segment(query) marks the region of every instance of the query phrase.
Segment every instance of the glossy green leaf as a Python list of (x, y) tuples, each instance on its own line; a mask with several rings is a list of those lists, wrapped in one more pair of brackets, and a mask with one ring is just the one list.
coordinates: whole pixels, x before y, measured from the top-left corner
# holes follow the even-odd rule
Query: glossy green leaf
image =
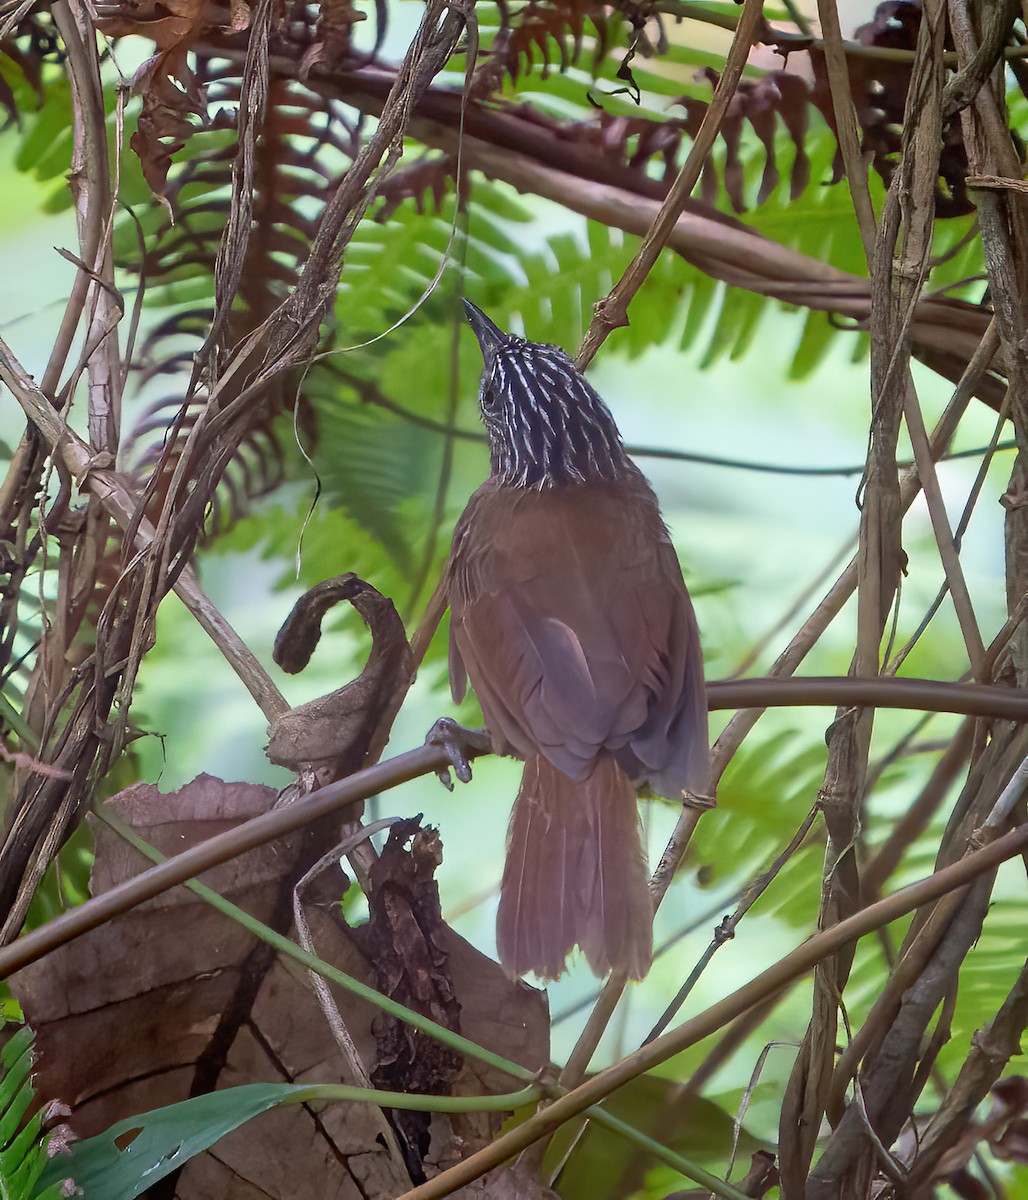
[(51, 1160), (43, 1174), (42, 1186), (58, 1185), (70, 1178), (85, 1200), (131, 1200), (253, 1118), (281, 1104), (294, 1102), (311, 1091), (307, 1087), (282, 1084), (250, 1084), (204, 1095), (120, 1121), (101, 1134), (74, 1145), (70, 1153)]

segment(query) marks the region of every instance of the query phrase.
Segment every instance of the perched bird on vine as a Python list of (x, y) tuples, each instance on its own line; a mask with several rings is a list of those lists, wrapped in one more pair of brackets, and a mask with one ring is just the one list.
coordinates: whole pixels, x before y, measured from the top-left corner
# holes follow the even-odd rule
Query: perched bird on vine
[(497, 939), (501, 963), (512, 977), (532, 972), (546, 980), (559, 977), (577, 944), (597, 975), (614, 969), (637, 979), (647, 974), (652, 958), (652, 906), (636, 805), (636, 789), (645, 784), (664, 797), (705, 791), (709, 783), (707, 709), (697, 625), (678, 561), (650, 485), (627, 455), (608, 407), (563, 351), (504, 333), (473, 304), (464, 302), (485, 361), (478, 400), (490, 443), (491, 477), (474, 493), (456, 527), (446, 578), (451, 615), (450, 680), (455, 701), (464, 698), (468, 677), (481, 705), (494, 750), (526, 760), (512, 817), (498, 911)]

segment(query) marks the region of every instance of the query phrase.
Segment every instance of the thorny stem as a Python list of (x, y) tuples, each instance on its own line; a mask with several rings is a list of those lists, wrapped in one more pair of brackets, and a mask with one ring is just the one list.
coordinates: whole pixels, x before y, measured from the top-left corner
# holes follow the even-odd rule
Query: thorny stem
[[(994, 460), (995, 452), (1001, 447), (1000, 434), (1007, 421), (1010, 395), (1009, 390), (1001, 403), (992, 442), (984, 450), (975, 480), (971, 488), (953, 535), (954, 550), (958, 551)], [(949, 581), (945, 578), (936, 596), (902, 649), (895, 653), (885, 669), (885, 673), (895, 674), (929, 626), (949, 591)], [(987, 682), (992, 678), (998, 654), (1005, 645), (1005, 640), (997, 646), (996, 639), (985, 653), (980, 664), (980, 681)]]
[(960, 562), (959, 552), (946, 510), (941, 487), (933, 461), (919, 401), (911, 386), (904, 391), (904, 413), (919, 473), (948, 587), (957, 615), (974, 679), (985, 682), (984, 665), (985, 647), (975, 616), (970, 594)]
[(809, 832), (820, 809), (816, 804), (810, 811), (787, 845), (767, 870), (751, 882), (734, 912), (716, 927), (715, 935), (672, 1001), (667, 1007), (644, 1041), (644, 1045), (650, 1043), (663, 1033), (674, 1018), (720, 947), (733, 938), (740, 922), (778, 875), (784, 866), (800, 847)]

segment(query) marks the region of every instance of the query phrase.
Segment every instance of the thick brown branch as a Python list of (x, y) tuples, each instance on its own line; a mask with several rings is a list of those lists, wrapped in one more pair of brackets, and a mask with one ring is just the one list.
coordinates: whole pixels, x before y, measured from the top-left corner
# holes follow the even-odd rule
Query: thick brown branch
[(1028, 695), (1017, 689), (906, 678), (795, 677), (788, 679), (759, 679), (712, 682), (707, 685), (710, 709), (791, 706), (839, 705), (868, 706), (957, 713), (964, 715), (1023, 720), (1028, 719)]
[(407, 781), (450, 765), (445, 750), (436, 746), (424, 746), (374, 766), (318, 790), (292, 804), (272, 810), (169, 859), (26, 934), (0, 950), (0, 979), (5, 977), (73, 939), (177, 885), (266, 842), (292, 832), (349, 805)]

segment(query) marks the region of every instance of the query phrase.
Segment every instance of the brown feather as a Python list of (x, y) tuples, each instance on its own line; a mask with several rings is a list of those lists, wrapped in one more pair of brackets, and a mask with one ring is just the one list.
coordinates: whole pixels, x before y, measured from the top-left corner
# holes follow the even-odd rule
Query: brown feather
[(505, 969), (514, 977), (532, 971), (544, 979), (558, 979), (575, 944), (581, 946), (592, 969), (599, 974), (618, 969), (634, 980), (646, 976), (652, 958), (652, 911), (644, 853), (640, 838), (634, 788), (612, 758), (601, 757), (589, 778), (578, 783), (555, 769), (544, 757), (536, 755), (528, 760), (512, 816), (497, 921), (498, 951)]
[(707, 713), (695, 617), (653, 493), (639, 474), (629, 481), (536, 491), (505, 488), (490, 480), (474, 494), (457, 528), (449, 574), (451, 613), (451, 686), (458, 696), (465, 666), (498, 750), (526, 757), (539, 751), (560, 770), (579, 781), (589, 776), (598, 753), (611, 752), (634, 782), (651, 784), (659, 794), (677, 795), (684, 787), (701, 792), (708, 784)]

